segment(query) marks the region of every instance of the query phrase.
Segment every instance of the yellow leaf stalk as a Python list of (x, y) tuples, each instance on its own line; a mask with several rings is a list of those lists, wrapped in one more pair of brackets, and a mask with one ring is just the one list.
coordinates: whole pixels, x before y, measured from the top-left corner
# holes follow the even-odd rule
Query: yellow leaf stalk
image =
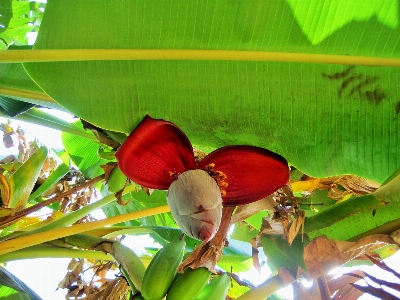
[(5, 63), (38, 62), (65, 61), (90, 61), (103, 60), (107, 61), (114, 60), (212, 60), (255, 61), (288, 62), (352, 65), (377, 66), (400, 67), (400, 59), (396, 58), (372, 57), (322, 54), (277, 52), (249, 51), (221, 50), (172, 49), (55, 49), (51, 50), (14, 50), (2, 51), (0, 58), (0, 62)]
[(81, 224), (73, 225), (69, 227), (61, 228), (17, 238), (0, 243), (0, 255), (2, 255), (21, 249), (53, 240), (99, 228), (135, 219), (142, 218), (162, 213), (169, 212), (169, 206), (163, 206), (116, 216), (92, 222)]

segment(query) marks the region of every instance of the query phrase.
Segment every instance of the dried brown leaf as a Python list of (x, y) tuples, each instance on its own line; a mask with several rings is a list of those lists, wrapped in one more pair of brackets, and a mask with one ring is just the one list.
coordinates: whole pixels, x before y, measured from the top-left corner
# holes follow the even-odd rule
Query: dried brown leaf
[(76, 275), (79, 275), (83, 270), (84, 260), (82, 259), (72, 259), (69, 264), (68, 266), (68, 270), (69, 270)]
[(280, 278), (284, 285), (284, 286), (294, 283), (296, 279), (293, 275), (291, 271), (284, 267), (282, 267), (278, 270), (278, 274)]
[(104, 165), (99, 166), (104, 170), (105, 176), (105, 183), (107, 183), (111, 174), (112, 170), (117, 166), (117, 163), (115, 162), (109, 162), (105, 165)]
[[(337, 176), (325, 178), (314, 178), (305, 176), (302, 181), (298, 181), (290, 183), (294, 191), (301, 192), (307, 192), (309, 193), (315, 190), (321, 189), (325, 189), (329, 190), (329, 196), (333, 199), (337, 200), (341, 199), (348, 194), (352, 194), (358, 196), (366, 194), (371, 194), (381, 185), (373, 181), (356, 176), (352, 175), (343, 175), (341, 176)], [(346, 190), (344, 191), (337, 189), (337, 185), (341, 186)]]
[(348, 242), (331, 240), (324, 236), (317, 237), (306, 246), (304, 252), (304, 259), (309, 273), (306, 277), (313, 278), (317, 278), (325, 274), (335, 267), (337, 267), (347, 262), (384, 246), (395, 243), (393, 239), (388, 235), (378, 234), (376, 235), (372, 235), (361, 239), (357, 242)]
[(342, 185), (344, 188), (353, 194), (357, 196), (368, 194), (372, 193), (380, 187), (380, 184), (376, 182), (367, 179), (352, 175), (344, 175), (346, 176), (341, 176), (338, 182), (338, 184)]
[(104, 131), (104, 130), (86, 121), (81, 119), (82, 124), (84, 129), (87, 130), (91, 130), (92, 132), (100, 142), (104, 144), (109, 146), (114, 149), (118, 149), (121, 144), (108, 136), (107, 135)]
[(127, 295), (130, 290), (130, 288), (124, 278), (118, 277), (107, 285), (107, 287), (102, 294), (101, 298), (97, 298), (97, 299), (102, 300), (121, 300), (126, 299)]
[[(342, 276), (328, 280), (328, 285), (331, 292), (331, 294), (339, 290), (350, 283), (354, 283), (360, 279), (355, 277), (357, 276), (352, 276), (348, 274), (343, 274)], [(354, 274), (362, 278), (366, 275), (362, 272), (363, 271), (357, 270), (354, 271), (350, 274)]]
[(64, 277), (58, 284), (58, 288), (70, 288), (74, 283), (79, 281), (80, 278), (72, 272), (68, 272)]
[(297, 213), (297, 218), (293, 220), (290, 226), (288, 233), (288, 242), (290, 246), (299, 231), (303, 226), (304, 229), (305, 214), (303, 210), (299, 210)]
[(397, 242), (395, 243), (399, 243), (400, 245), (400, 229), (399, 229), (395, 231), (390, 234), (390, 236)]
[(361, 291), (365, 293), (367, 293), (376, 297), (380, 299), (391, 300), (398, 300), (398, 298), (391, 294), (381, 288), (376, 288), (372, 286), (368, 285), (369, 286), (363, 286), (356, 284), (351, 284), (352, 286)]
[(340, 249), (347, 262), (357, 257), (373, 251), (389, 244), (393, 244), (397, 243), (388, 235), (380, 234), (371, 235), (363, 238), (356, 242), (350, 242), (336, 241), (336, 245)]
[(153, 194), (154, 189), (146, 188), (148, 187), (141, 186), (142, 190), (149, 196), (151, 196), (152, 192)]
[(336, 186), (332, 186), (328, 191), (328, 197), (334, 200), (340, 200), (344, 198), (347, 194), (349, 194), (348, 192), (340, 189), (336, 188)]
[(332, 299), (335, 300), (356, 300), (365, 293), (357, 289), (351, 285), (349, 284), (347, 284), (340, 289), (339, 289)]
[(67, 297), (72, 297), (76, 299), (76, 297), (79, 297), (83, 295), (84, 291), (84, 286), (83, 282), (79, 281), (78, 281), (76, 285), (72, 285), (68, 288)]
[(335, 241), (331, 240), (324, 236), (319, 236), (313, 240), (305, 247), (304, 252), (304, 259), (308, 272), (309, 272), (306, 276), (311, 279), (315, 279), (320, 277), (324, 275), (334, 268), (339, 266), (346, 262), (341, 252), (336, 245)]
[(264, 233), (267, 234), (284, 234), (285, 230), (281, 222), (273, 219), (273, 215), (271, 215), (266, 218), (263, 218), (262, 223), (262, 225), (260, 231), (260, 235)]
[(392, 282), (387, 281), (382, 279), (380, 279), (369, 274), (365, 272), (364, 271), (365, 277), (366, 277), (370, 279), (372, 281), (380, 285), (381, 286), (386, 286), (393, 289), (397, 291), (400, 291), (400, 284)]
[(239, 206), (236, 210), (234, 215), (233, 215), (231, 220), (231, 224), (244, 220), (253, 215), (259, 212), (264, 210), (273, 211), (275, 210), (274, 207), (276, 205), (272, 195), (252, 203), (244, 205)]
[(387, 264), (383, 261), (380, 261), (376, 259), (370, 255), (367, 255), (368, 258), (376, 265), (380, 268), (391, 273), (395, 276), (400, 279), (400, 273), (397, 272), (393, 269), (386, 265)]
[(131, 200), (126, 200), (126, 201), (122, 199), (123, 194), (124, 190), (124, 189), (120, 191), (116, 193), (115, 192), (115, 197), (117, 200), (117, 202), (118, 204), (123, 206), (128, 204), (130, 201)]

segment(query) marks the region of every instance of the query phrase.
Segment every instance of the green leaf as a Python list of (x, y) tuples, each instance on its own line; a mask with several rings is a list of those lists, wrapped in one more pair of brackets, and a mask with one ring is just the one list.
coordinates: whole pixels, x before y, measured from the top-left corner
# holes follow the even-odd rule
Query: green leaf
[(64, 175), (68, 173), (69, 169), (69, 167), (65, 164), (63, 163), (58, 166), (56, 170), (53, 171), (45, 181), (29, 196), (29, 200), (28, 201), (30, 202), (34, 200), (45, 192), (58, 182)]
[[(109, 160), (102, 159), (96, 154), (100, 146), (99, 144), (93, 141), (83, 137), (69, 133), (63, 132), (61, 135), (63, 144), (69, 156), (74, 163), (87, 179), (95, 177), (105, 172), (100, 166), (106, 164)], [(76, 128), (82, 130), (82, 126), (77, 126), (81, 122), (72, 124)]]
[(29, 76), (24, 69), (22, 64), (16, 63), (11, 63), (9, 64), (0, 64), (0, 78), (2, 79), (1, 84), (1, 89), (8, 88), (18, 89), (22, 90), (45, 94), (35, 83)]
[(304, 209), (302, 210), (307, 210), (307, 216), (310, 216), (315, 214), (316, 213), (320, 213), (333, 205), (337, 203), (338, 202), (332, 199), (333, 198), (328, 197), (328, 190), (316, 190), (311, 193), (311, 195), (308, 195), (299, 199), (298, 200), (299, 208)]
[[(0, 268), (0, 284), (1, 284), (19, 292), (28, 294), (30, 296), (27, 298), (9, 298), (12, 299), (27, 299), (36, 300), (41, 300), (41, 298), (32, 290), (20, 280), (7, 270), (5, 268), (1, 267)], [(6, 291), (1, 286), (1, 293), (5, 293)]]
[[(325, 227), (312, 231), (307, 231), (307, 235), (312, 239), (321, 235), (326, 235), (328, 238), (338, 240), (348, 240), (370, 230), (372, 230), (377, 227), (385, 224), (391, 221), (398, 220), (400, 215), (400, 205), (395, 202), (387, 205), (377, 207), (373, 207), (351, 213), (345, 218), (327, 227)], [(335, 211), (331, 211), (332, 215), (336, 213)], [(307, 229), (307, 219), (305, 225)], [(309, 230), (312, 227), (308, 227)]]
[(237, 298), (241, 295), (250, 290), (250, 288), (246, 286), (239, 285), (235, 280), (232, 280), (231, 283), (231, 287), (228, 292), (228, 296), (232, 298), (232, 299), (236, 299)]
[(386, 202), (400, 202), (400, 173), (399, 175), (397, 170), (395, 173), (395, 177), (390, 177), (381, 187), (376, 190), (373, 194), (376, 198), (381, 199)]
[(249, 243), (251, 239), (256, 237), (260, 230), (262, 226), (262, 224), (263, 218), (268, 216), (269, 215), (268, 211), (262, 211), (253, 215), (241, 222), (239, 222), (235, 223), (233, 231), (231, 235), (233, 239)]
[(21, 292), (19, 292), (11, 288), (6, 286), (0, 285), (0, 299), (11, 300), (28, 300), (32, 299), (26, 294)]
[(400, 205), (395, 202), (380, 207), (367, 209), (351, 214), (344, 219), (329, 226), (313, 231), (308, 231), (307, 234), (311, 239), (321, 235), (326, 235), (328, 238), (336, 240), (348, 240), (370, 230), (394, 220), (398, 220), (400, 213)]
[[(396, 2), (375, 1), (361, 4), (353, 1), (346, 3), (339, 1), (330, 1), (329, 5), (318, 5), (318, 0), (308, 1), (308, 4), (298, 0), (287, 0), (292, 9), (295, 17), (307, 38), (315, 45), (320, 43), (340, 29), (345, 25), (355, 21), (368, 21), (374, 18), (381, 24), (388, 29), (394, 29), (399, 25), (398, 16), (398, 7)], [(313, 22), (313, 18), (309, 18), (310, 11), (316, 16), (327, 16), (327, 19), (322, 22), (331, 26), (323, 26), (318, 22)], [(335, 14), (332, 13), (335, 10)], [(352, 31), (350, 34), (354, 34)]]
[(263, 218), (268, 216), (269, 215), (268, 211), (262, 211), (255, 214), (246, 219), (245, 222), (253, 227), (258, 230), (260, 230), (262, 226), (262, 220)]
[(167, 191), (155, 190), (152, 192), (150, 196), (143, 190), (141, 189), (136, 192), (131, 192), (131, 197), (135, 199), (136, 201), (144, 203), (144, 204), (149, 203), (157, 203), (161, 205), (167, 205), (167, 199), (166, 201)]
[(13, 117), (32, 108), (34, 106), (33, 104), (20, 101), (13, 99), (8, 97), (0, 96), (0, 112), (10, 117)]
[[(157, 242), (163, 246), (164, 246), (174, 240), (175, 240), (181, 236), (182, 236), (183, 232), (182, 230), (178, 228), (164, 227), (157, 226), (155, 227), (148, 227), (151, 229), (156, 233), (154, 234), (150, 234), (153, 239)], [(186, 235), (185, 235), (184, 239), (186, 244), (185, 249), (188, 251), (193, 251), (193, 249), (201, 243), (201, 242), (197, 240)]]
[(7, 207), (19, 209), (25, 208), (30, 194), (34, 186), (42, 168), (48, 153), (48, 149), (45, 147), (40, 147), (36, 152), (11, 175), (9, 179), (10, 189), (10, 201)]
[(26, 26), (27, 24), (32, 23), (36, 20), (34, 19), (36, 18), (30, 17), (26, 18), (20, 18), (12, 19), (9, 24), (9, 27), (12, 28), (23, 26), (25, 25), (28, 29), (32, 29), (33, 26)]
[(251, 239), (256, 237), (259, 231), (259, 228), (258, 230), (244, 222), (238, 222), (236, 223), (235, 223), (233, 231), (231, 235), (233, 239), (245, 242), (250, 242)]
[(0, 33), (4, 32), (8, 27), (9, 23), (13, 16), (12, 7), (12, 0), (4, 0), (6, 1), (2, 1), (0, 5)]
[(30, 10), (30, 1), (26, 1), (12, 1), (12, 7), (13, 17), (20, 17), (24, 15), (29, 14)]
[[(0, 66), (0, 94), (6, 97), (30, 103), (66, 111), (63, 107), (57, 103), (47, 95), (43, 91), (28, 75), (23, 67), (21, 63), (14, 63), (6, 64), (2, 63)], [(10, 46), (9, 49), (17, 50), (20, 49), (25, 49), (25, 47), (20, 47)]]
[(400, 211), (399, 195), (400, 193), (399, 184), (400, 176), (396, 170), (383, 185), (371, 195), (367, 195), (356, 197), (352, 197), (349, 199), (333, 205), (322, 211), (312, 216), (306, 218), (305, 223), (305, 231), (311, 239), (322, 234), (332, 239), (343, 240), (348, 240), (370, 230), (399, 219)]
[(290, 270), (297, 270), (297, 267), (301, 267), (304, 271), (306, 268), (303, 257), (305, 243), (303, 243), (301, 235), (297, 235), (292, 244), (290, 246), (287, 241), (283, 239), (283, 236), (279, 235), (268, 235), (264, 234), (261, 236), (261, 240), (264, 252), (268, 259), (268, 263), (274, 268), (278, 271), (281, 267), (285, 267)]
[(342, 220), (355, 215), (363, 211), (372, 211), (373, 209), (377, 209), (383, 206), (384, 204), (372, 195), (364, 195), (366, 196), (353, 197), (345, 201), (333, 205), (319, 213), (313, 216), (306, 218), (305, 222), (304, 231), (308, 232), (320, 229), (331, 225)]
[[(398, 138), (398, 118), (397, 103), (399, 68), (387, 66), (366, 67), (359, 65), (353, 67), (326, 63), (314, 64), (308, 61), (286, 62), (250, 61), (242, 58), (235, 52), (238, 58), (234, 60), (213, 60), (159, 60), (157, 54), (145, 60), (134, 60), (25, 63), (27, 71), (43, 90), (63, 106), (80, 117), (102, 128), (129, 133), (146, 114), (171, 121), (181, 127), (193, 142), (200, 147), (216, 147), (233, 144), (249, 144), (264, 147), (282, 154), (297, 168), (314, 177), (323, 177), (340, 174), (354, 174), (381, 182), (400, 166), (399, 152), (395, 142)], [(188, 2), (184, 0), (169, 2), (118, 1), (94, 0), (79, 2), (49, 0), (34, 49), (160, 49), (186, 49), (270, 52), (283, 52), (330, 55), (331, 61), (336, 62), (336, 54), (366, 57), (365, 63), (374, 64), (377, 57), (399, 58), (398, 37), (400, 33), (396, 11), (384, 1), (367, 0), (360, 5), (331, 1), (306, 0), (297, 5), (297, 1), (238, 1), (218, 0), (207, 2)], [(101, 13), (92, 7), (101, 7)]]
[(239, 241), (232, 239), (228, 239), (229, 245), (223, 249), (223, 254), (219, 262), (218, 261), (218, 265), (227, 272), (233, 272), (237, 273), (246, 271), (250, 270), (253, 266), (251, 246), (250, 244), (245, 242)]

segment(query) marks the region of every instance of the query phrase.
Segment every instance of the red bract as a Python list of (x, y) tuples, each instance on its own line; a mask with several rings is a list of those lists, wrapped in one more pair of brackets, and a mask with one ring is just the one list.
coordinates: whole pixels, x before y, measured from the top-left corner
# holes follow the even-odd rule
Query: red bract
[[(221, 209), (221, 197), (223, 206), (241, 205), (256, 201), (271, 194), (288, 182), (289, 176), (289, 169), (287, 161), (279, 155), (262, 148), (251, 146), (227, 146), (216, 150), (205, 157), (199, 164), (195, 163), (192, 145), (184, 133), (172, 123), (162, 120), (155, 120), (147, 115), (121, 146), (116, 153), (118, 164), (123, 173), (133, 181), (143, 186), (154, 189), (169, 190), (167, 199), (175, 220), (186, 233), (196, 238), (208, 240), (213, 236), (218, 228)], [(213, 180), (208, 180), (209, 175)]]
[(282, 156), (262, 148), (251, 146), (228, 146), (220, 148), (209, 154), (196, 166), (192, 146), (185, 134), (173, 123), (162, 120), (156, 120), (147, 115), (144, 119), (130, 135), (116, 153), (118, 164), (123, 173), (133, 181), (143, 186), (154, 189), (167, 190), (176, 177), (187, 170), (202, 169), (207, 171), (212, 166), (213, 172), (225, 173), (227, 186), (220, 188), (226, 192), (222, 196), (224, 206), (241, 205), (256, 201), (271, 194), (281, 187), (288, 183), (289, 175), (288, 163)]

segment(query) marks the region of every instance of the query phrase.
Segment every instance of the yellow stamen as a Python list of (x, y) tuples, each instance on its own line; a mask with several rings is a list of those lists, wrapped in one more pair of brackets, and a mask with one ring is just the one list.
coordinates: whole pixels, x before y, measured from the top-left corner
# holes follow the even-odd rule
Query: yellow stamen
[(216, 182), (220, 189), (222, 197), (226, 195), (226, 191), (225, 188), (228, 187), (228, 183), (225, 180), (227, 179), (227, 175), (222, 172), (223, 171), (214, 170), (215, 164), (214, 163), (208, 164), (204, 169)]

